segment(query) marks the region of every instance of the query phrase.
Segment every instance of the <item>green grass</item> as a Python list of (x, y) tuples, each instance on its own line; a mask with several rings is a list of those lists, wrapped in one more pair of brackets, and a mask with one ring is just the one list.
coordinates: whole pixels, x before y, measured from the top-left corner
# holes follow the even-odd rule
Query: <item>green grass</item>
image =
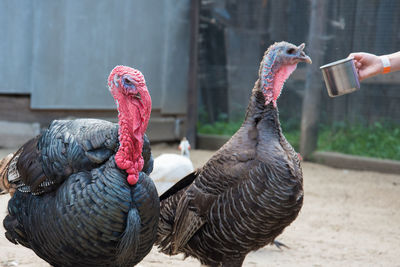
[[(368, 126), (358, 124), (344, 123), (337, 123), (332, 126), (321, 126), (319, 131), (318, 146), (318, 150), (323, 151), (333, 151), (348, 154), (387, 159), (400, 160), (400, 125), (392, 123), (380, 123), (378, 122)], [(241, 121), (235, 122), (220, 122), (213, 124), (198, 124), (198, 132), (204, 134), (229, 135), (233, 135), (241, 125)], [(300, 132), (298, 124), (288, 121), (281, 121), (284, 135), (297, 152), (299, 148)]]
[(369, 126), (364, 126), (360, 124), (339, 123), (331, 127), (322, 127), (319, 134), (318, 146), (318, 150), (327, 151), (334, 151), (348, 154), (389, 159), (400, 160), (400, 128), (397, 124), (391, 123), (381, 123), (377, 122)]
[(197, 129), (199, 133), (206, 134), (223, 135), (232, 136), (240, 127), (242, 123), (241, 121), (232, 122), (228, 122), (218, 121), (213, 124), (203, 124), (199, 123), (198, 125), (198, 129)]

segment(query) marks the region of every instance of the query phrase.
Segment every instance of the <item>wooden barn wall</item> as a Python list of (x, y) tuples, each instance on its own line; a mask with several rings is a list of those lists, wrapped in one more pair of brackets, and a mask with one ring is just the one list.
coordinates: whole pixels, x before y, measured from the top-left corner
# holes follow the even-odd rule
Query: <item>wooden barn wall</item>
[(111, 96), (107, 89), (107, 77), (114, 65), (128, 65), (140, 69), (145, 76), (149, 90), (152, 96), (153, 108), (165, 115), (185, 114), (186, 110), (187, 79), (189, 48), (189, 17), (190, 1), (160, 0), (88, 0), (84, 1), (76, 0), (1, 0), (0, 8), (0, 94), (31, 94), (31, 109), (64, 110), (111, 110), (116, 108)]
[[(216, 120), (222, 114), (232, 119), (242, 117), (247, 106), (248, 99), (258, 74), (259, 64), (265, 50), (274, 42), (284, 40), (297, 44), (307, 41), (309, 24), (310, 0), (251, 0), (247, 1), (233, 0), (203, 1), (200, 32), (203, 37), (213, 32), (217, 34), (211, 41), (201, 40), (200, 51), (204, 58), (200, 62), (201, 110), (206, 110), (210, 121)], [(327, 31), (322, 37), (326, 44), (322, 56), (326, 63), (347, 57), (349, 53), (363, 51), (378, 54), (392, 53), (400, 50), (400, 1), (392, 0), (327, 0), (329, 13), (326, 19)], [(388, 120), (400, 122), (400, 75), (395, 73), (367, 80), (361, 83), (361, 90), (354, 93), (336, 98), (328, 98), (325, 86), (321, 87), (322, 100), (321, 111), (322, 121), (326, 123), (345, 120), (363, 122), (373, 122), (379, 120)], [(298, 69), (286, 83), (279, 101), (280, 113), (283, 118), (300, 120), (306, 64), (299, 64)], [(218, 80), (208, 81), (208, 77), (213, 77), (211, 72), (216, 68), (218, 69)], [(224, 94), (227, 104), (219, 97), (210, 97)]]

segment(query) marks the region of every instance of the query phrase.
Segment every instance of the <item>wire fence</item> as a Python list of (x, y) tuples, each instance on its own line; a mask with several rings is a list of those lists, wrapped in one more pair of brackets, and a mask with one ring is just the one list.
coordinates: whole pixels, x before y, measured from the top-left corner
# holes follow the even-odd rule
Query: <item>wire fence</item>
[[(298, 45), (308, 39), (310, 8), (310, 1), (306, 0), (293, 1), (287, 0), (251, 0), (247, 1), (233, 0), (203, 0), (200, 13), (199, 64), (199, 117), (200, 123), (214, 123), (218, 121), (237, 121), (243, 118), (250, 94), (258, 74), (259, 64), (265, 50), (274, 42), (284, 40)], [(400, 2), (395, 0), (369, 0), (365, 1), (349, 0), (327, 0), (328, 10), (326, 32), (318, 37), (324, 40), (325, 45), (321, 53), (326, 63), (347, 57), (350, 52), (364, 51), (380, 55), (399, 51), (400, 44)], [(370, 125), (378, 121), (400, 122), (400, 75), (392, 74), (391, 76), (381, 77), (363, 82), (360, 91), (333, 99), (328, 97), (324, 84), (321, 83), (322, 102), (320, 109), (321, 123), (328, 126), (343, 122), (358, 123)], [(278, 103), (282, 121), (297, 128), (300, 121), (305, 80), (306, 66), (299, 65), (297, 70), (287, 82)]]

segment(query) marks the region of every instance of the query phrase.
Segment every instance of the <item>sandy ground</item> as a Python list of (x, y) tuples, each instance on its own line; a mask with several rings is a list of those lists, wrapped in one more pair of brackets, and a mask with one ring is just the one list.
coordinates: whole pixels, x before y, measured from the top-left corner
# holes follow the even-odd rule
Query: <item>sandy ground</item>
[[(244, 262), (244, 266), (379, 266), (400, 266), (400, 175), (390, 175), (371, 172), (363, 172), (335, 169), (312, 163), (303, 163), (305, 190), (305, 202), (299, 217), (278, 239), (291, 248), (281, 250), (271, 245), (249, 254)], [(3, 228), (0, 228), (0, 266), (19, 266), (23, 267), (44, 266), (49, 266), (35, 255), (32, 251), (10, 243), (4, 237)], [(154, 248), (151, 253), (138, 265), (142, 267), (171, 266), (199, 266), (198, 262), (191, 258), (183, 260), (182, 256), (169, 257), (159, 253)], [(195, 150), (190, 154), (195, 167), (200, 166), (212, 155), (212, 151), (203, 151)], [(167, 152), (177, 152), (174, 148), (163, 145), (155, 145), (152, 150), (155, 156)], [(8, 196), (0, 196), (0, 215), (2, 219), (5, 215)], [(4, 156), (7, 151), (0, 151), (0, 156)]]

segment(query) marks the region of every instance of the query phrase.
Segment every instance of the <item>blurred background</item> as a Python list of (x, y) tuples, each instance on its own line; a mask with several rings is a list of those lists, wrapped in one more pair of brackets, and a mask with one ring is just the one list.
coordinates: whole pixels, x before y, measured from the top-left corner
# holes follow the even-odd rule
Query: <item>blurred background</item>
[[(151, 141), (174, 142), (187, 135), (193, 146), (215, 149), (238, 129), (243, 119), (251, 91), (258, 76), (259, 65), (265, 50), (274, 42), (284, 40), (295, 44), (306, 43), (306, 52), (313, 60), (313, 65), (301, 64), (286, 83), (278, 103), (283, 132), (293, 146), (311, 160), (313, 151), (332, 151), (355, 155), (396, 160), (400, 160), (400, 73), (382, 75), (362, 81), (361, 91), (335, 98), (328, 97), (319, 66), (347, 57), (349, 53), (363, 51), (380, 55), (398, 51), (400, 46), (400, 2), (395, 0), (328, 0), (324, 1), (306, 0), (179, 0), (119, 0), (115, 1), (101, 0), (35, 0), (1, 0), (0, 6), (0, 147), (14, 147), (49, 124), (52, 119), (79, 117), (93, 117), (116, 120), (116, 108), (105, 84), (108, 74), (115, 65), (128, 65), (141, 70), (145, 76), (153, 102), (153, 109), (148, 131)], [(300, 125), (306, 114), (314, 114), (310, 128)], [(306, 90), (312, 93), (313, 102), (304, 98)]]

